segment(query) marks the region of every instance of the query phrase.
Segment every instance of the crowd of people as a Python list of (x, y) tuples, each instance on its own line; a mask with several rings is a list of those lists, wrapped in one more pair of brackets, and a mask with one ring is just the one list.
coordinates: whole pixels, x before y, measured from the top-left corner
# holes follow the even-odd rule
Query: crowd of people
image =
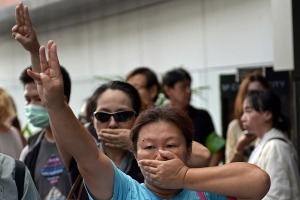
[[(235, 103), (235, 118), (229, 125), (226, 140), (216, 133), (212, 118), (206, 110), (193, 107), (190, 103), (192, 94), (191, 85), (192, 79), (188, 71), (182, 68), (173, 69), (165, 73), (160, 84), (154, 71), (147, 67), (138, 67), (127, 74), (126, 81), (113, 81), (100, 85), (86, 100), (77, 118), (68, 104), (71, 92), (71, 79), (66, 69), (59, 64), (56, 45), (51, 39), (46, 47), (40, 45), (29, 15), (28, 8), (21, 3), (16, 6), (16, 24), (12, 29), (12, 35), (30, 54), (32, 64), (21, 72), (20, 79), (24, 87), (25, 109), (28, 122), (42, 130), (25, 140), (19, 126), (15, 126), (13, 121), (18, 120), (13, 100), (5, 90), (0, 88), (0, 163), (0, 187), (6, 199), (129, 199), (238, 199), (300, 199), (300, 180), (298, 168), (298, 156), (289, 137), (290, 127), (288, 118), (281, 113), (281, 103), (278, 97), (272, 92), (267, 80), (257, 72), (250, 74), (242, 81)], [(156, 102), (161, 91), (168, 100), (168, 105), (158, 106)], [(21, 193), (18, 186), (21, 181), (22, 187)], [(221, 163), (224, 157), (226, 164)]]

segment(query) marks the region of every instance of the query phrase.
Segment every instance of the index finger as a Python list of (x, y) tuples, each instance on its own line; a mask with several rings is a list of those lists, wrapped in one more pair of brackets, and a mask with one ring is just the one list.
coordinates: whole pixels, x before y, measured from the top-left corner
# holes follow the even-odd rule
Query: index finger
[(115, 135), (118, 135), (120, 131), (120, 129), (101, 129), (102, 134), (103, 133), (107, 133)]
[(146, 166), (150, 167), (157, 168), (157, 165), (158, 167), (160, 161), (156, 160), (142, 159), (143, 160), (139, 160), (138, 163), (139, 166), (144, 166), (142, 167)]

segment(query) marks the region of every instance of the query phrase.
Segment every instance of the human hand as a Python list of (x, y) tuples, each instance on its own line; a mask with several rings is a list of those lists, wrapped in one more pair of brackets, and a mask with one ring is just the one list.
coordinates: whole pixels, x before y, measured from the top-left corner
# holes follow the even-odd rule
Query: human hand
[(174, 154), (172, 152), (168, 151), (159, 150), (160, 155), (166, 159), (165, 161), (153, 160), (139, 160), (138, 163), (145, 178), (145, 182), (148, 182), (165, 189), (179, 189), (184, 188), (184, 184), (185, 176), (189, 168), (185, 165), (183, 161)]
[(100, 132), (97, 132), (98, 138), (105, 146), (116, 148), (121, 148), (126, 150), (130, 150), (132, 146), (132, 142), (130, 136), (131, 130), (129, 129), (101, 129)]
[(257, 137), (256, 135), (248, 133), (249, 134), (243, 134), (243, 135), (239, 137), (237, 144), (237, 149), (239, 149), (243, 148), (243, 149), (255, 140)]
[(64, 104), (63, 81), (62, 76), (60, 71), (60, 67), (57, 55), (57, 49), (55, 44), (50, 40), (48, 43), (48, 60), (45, 53), (45, 47), (41, 46), (39, 51), (40, 59), (41, 73), (34, 72), (28, 69), (27, 72), (29, 76), (33, 78), (36, 82), (39, 95), (43, 103), (47, 107), (58, 107)]
[(17, 41), (21, 43), (24, 48), (31, 53), (35, 53), (38, 54), (39, 52), (40, 45), (37, 38), (35, 30), (33, 26), (29, 15), (28, 8), (27, 6), (23, 6), (23, 5), (22, 1), (16, 6), (15, 13), (16, 20), (16, 24), (12, 29), (12, 35)]

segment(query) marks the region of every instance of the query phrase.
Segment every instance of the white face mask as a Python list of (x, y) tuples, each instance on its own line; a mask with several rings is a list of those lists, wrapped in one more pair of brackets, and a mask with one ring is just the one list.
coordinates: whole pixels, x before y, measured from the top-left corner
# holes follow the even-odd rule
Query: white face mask
[(50, 123), (49, 120), (49, 116), (46, 108), (44, 107), (32, 104), (27, 105), (29, 106), (25, 106), (26, 116), (29, 122), (30, 123), (34, 126), (41, 128), (45, 128), (49, 127)]

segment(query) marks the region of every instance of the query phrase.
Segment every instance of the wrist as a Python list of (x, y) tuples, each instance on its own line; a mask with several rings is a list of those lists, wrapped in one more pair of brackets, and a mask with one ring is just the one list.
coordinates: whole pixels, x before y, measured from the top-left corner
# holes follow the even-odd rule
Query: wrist
[(243, 151), (241, 151), (236, 148), (234, 150), (234, 155), (239, 156), (243, 157), (241, 156), (243, 156)]
[(40, 46), (35, 47), (37, 48), (33, 48), (29, 50), (30, 54), (30, 55), (34, 57), (39, 56), (39, 48)]
[(188, 174), (190, 170), (190, 168), (186, 166), (184, 166), (181, 170), (183, 171), (184, 175), (183, 177), (182, 188), (188, 189), (189, 187), (189, 181)]

